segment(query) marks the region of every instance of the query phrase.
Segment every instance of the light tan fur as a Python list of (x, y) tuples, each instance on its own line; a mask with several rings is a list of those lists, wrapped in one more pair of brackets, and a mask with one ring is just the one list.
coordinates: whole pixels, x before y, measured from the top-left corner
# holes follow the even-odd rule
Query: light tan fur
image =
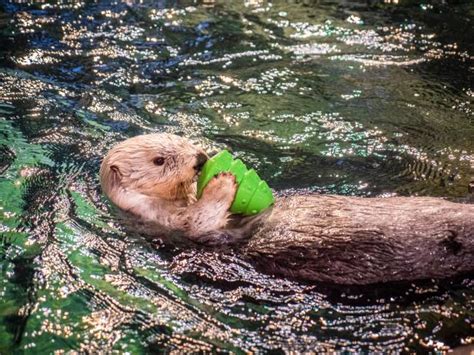
[[(221, 174), (211, 180), (204, 190), (202, 198), (196, 202), (196, 181), (200, 166), (207, 155), (203, 150), (181, 137), (168, 134), (150, 134), (131, 138), (113, 147), (101, 163), (100, 178), (102, 189), (112, 202), (122, 210), (128, 212), (146, 222), (154, 223), (158, 233), (179, 233), (196, 240), (208, 234), (225, 228), (228, 220), (230, 206), (234, 198), (236, 190), (235, 178), (230, 174)], [(163, 159), (163, 165), (158, 166), (153, 161), (158, 158)]]
[[(206, 156), (202, 150), (184, 139), (173, 135), (154, 134), (131, 138), (113, 148), (103, 161), (100, 174), (103, 191), (121, 209), (129, 212), (137, 219), (145, 222), (140, 232), (179, 241), (185, 238), (208, 245), (234, 244), (245, 240), (247, 244), (239, 246), (241, 253), (269, 273), (295, 278), (350, 284), (364, 284), (389, 281), (447, 277), (474, 270), (474, 205), (449, 202), (440, 198), (419, 197), (367, 198), (313, 194), (278, 198), (272, 208), (254, 217), (229, 216), (228, 210), (234, 198), (236, 185), (232, 174), (222, 174), (212, 179), (204, 190), (202, 198), (196, 201), (194, 180)], [(154, 162), (157, 157), (163, 157), (163, 165), (157, 166)]]

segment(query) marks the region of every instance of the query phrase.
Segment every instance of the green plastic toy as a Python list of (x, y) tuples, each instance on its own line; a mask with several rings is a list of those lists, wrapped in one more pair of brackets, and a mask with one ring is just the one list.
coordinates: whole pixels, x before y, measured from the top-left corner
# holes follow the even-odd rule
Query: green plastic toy
[(239, 159), (233, 159), (231, 154), (228, 151), (224, 150), (207, 161), (203, 167), (197, 183), (197, 195), (200, 199), (204, 188), (212, 178), (222, 172), (230, 172), (235, 176), (238, 187), (233, 203), (231, 206), (230, 211), (235, 214), (254, 215), (264, 210), (274, 203), (274, 198), (271, 190), (265, 181), (261, 180), (257, 173), (252, 169), (248, 170), (244, 163)]

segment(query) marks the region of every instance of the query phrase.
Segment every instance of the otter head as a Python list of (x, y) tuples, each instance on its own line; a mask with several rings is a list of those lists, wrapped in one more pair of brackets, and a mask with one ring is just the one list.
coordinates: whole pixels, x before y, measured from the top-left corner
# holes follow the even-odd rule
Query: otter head
[(203, 150), (181, 137), (169, 134), (159, 133), (139, 136), (134, 137), (120, 143), (111, 149), (101, 164), (100, 173), (101, 186), (106, 195), (117, 205), (122, 208), (127, 209), (130, 201), (128, 196), (138, 195), (167, 200), (179, 200), (186, 199), (191, 191), (191, 187), (200, 169), (207, 159), (207, 155)]

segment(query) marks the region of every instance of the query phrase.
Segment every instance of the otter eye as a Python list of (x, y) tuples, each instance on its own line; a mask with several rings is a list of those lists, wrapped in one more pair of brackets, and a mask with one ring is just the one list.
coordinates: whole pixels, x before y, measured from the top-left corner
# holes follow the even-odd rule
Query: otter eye
[(157, 166), (160, 166), (164, 164), (165, 160), (163, 157), (157, 157), (153, 159), (153, 164)]

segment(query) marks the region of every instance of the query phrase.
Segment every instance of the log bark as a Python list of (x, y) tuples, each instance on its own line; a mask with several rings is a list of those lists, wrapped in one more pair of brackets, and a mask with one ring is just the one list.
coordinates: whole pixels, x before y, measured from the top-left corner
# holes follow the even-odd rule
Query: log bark
[(266, 222), (243, 248), (244, 253), (265, 272), (292, 278), (343, 284), (367, 284), (392, 281), (448, 277), (461, 273), (474, 271), (474, 205), (449, 202), (444, 199), (417, 197), (364, 198), (322, 195), (282, 197), (278, 200)]

